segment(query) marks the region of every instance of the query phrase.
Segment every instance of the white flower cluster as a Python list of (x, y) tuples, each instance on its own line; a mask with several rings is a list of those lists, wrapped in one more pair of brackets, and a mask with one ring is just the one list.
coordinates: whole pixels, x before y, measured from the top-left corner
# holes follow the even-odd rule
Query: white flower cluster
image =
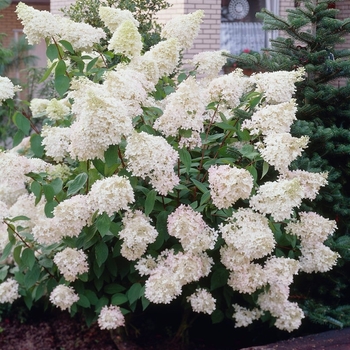
[(198, 34), (204, 13), (201, 9), (183, 16), (178, 16), (168, 21), (162, 29), (161, 34), (162, 38), (168, 39), (172, 38), (176, 38), (180, 45), (181, 49), (189, 49), (192, 45), (194, 39)]
[(19, 87), (14, 86), (10, 79), (6, 77), (1, 77), (0, 75), (0, 107), (3, 101), (5, 100), (13, 97), (16, 91), (19, 91)]
[(13, 303), (15, 299), (16, 301), (20, 296), (18, 292), (19, 286), (18, 282), (13, 279), (14, 278), (9, 278), (0, 284), (0, 303)]
[(133, 212), (129, 211), (125, 213), (122, 222), (124, 226), (122, 230), (119, 232), (119, 236), (123, 241), (121, 248), (121, 255), (129, 260), (135, 260), (140, 258), (146, 251), (147, 245), (153, 243), (156, 239), (158, 235), (157, 231), (150, 223), (151, 220), (144, 214), (141, 211), (137, 210)]
[(70, 287), (60, 284), (54, 288), (50, 295), (50, 300), (54, 305), (58, 307), (62, 310), (67, 310), (69, 311), (72, 305), (79, 300), (79, 296), (77, 295), (72, 287)]
[(328, 247), (323, 244), (329, 235), (333, 234), (336, 229), (336, 225), (335, 221), (327, 219), (314, 212), (301, 212), (299, 215), (299, 220), (290, 222), (286, 227), (286, 232), (295, 235), (301, 239), (301, 255), (300, 260), (301, 270), (308, 273), (317, 272), (324, 272), (328, 271), (336, 264), (339, 254), (333, 251)]
[(64, 277), (66, 281), (71, 282), (75, 281), (78, 277), (78, 275), (83, 273), (88, 272), (89, 268), (87, 261), (87, 257), (83, 250), (79, 250), (76, 248), (70, 248), (68, 247), (63, 250), (55, 254), (53, 261), (57, 266), (60, 272)]
[(172, 250), (164, 250), (156, 260), (150, 257), (143, 258), (139, 260), (135, 267), (141, 275), (150, 275), (145, 284), (145, 297), (150, 301), (154, 303), (159, 303), (168, 304), (174, 299), (182, 293), (182, 287), (191, 282), (197, 281), (201, 278), (207, 276), (210, 272), (213, 261), (206, 253), (193, 254), (189, 252), (184, 253), (180, 252), (176, 253)]
[(187, 301), (189, 301), (193, 310), (194, 311), (198, 313), (203, 313), (212, 314), (215, 309), (215, 305), (216, 301), (212, 296), (207, 290), (198, 288), (193, 294), (188, 297), (187, 296)]
[(28, 6), (21, 2), (19, 2), (16, 8), (16, 12), (24, 27), (24, 32), (30, 44), (37, 44), (42, 40), (48, 38), (53, 38), (58, 41), (63, 40), (70, 42), (75, 50), (90, 51), (95, 43), (97, 43), (106, 36), (104, 31), (100, 28), (95, 28), (85, 23), (78, 23), (61, 16), (54, 15), (47, 11), (40, 11)]
[(257, 87), (257, 91), (264, 93), (265, 98), (267, 103), (272, 104), (276, 104), (289, 101), (292, 99), (293, 95), (296, 90), (295, 82), (303, 81), (305, 74), (305, 69), (302, 67), (290, 72), (284, 71), (269, 72), (253, 74), (250, 79)]
[(243, 307), (237, 304), (233, 304), (234, 309), (235, 311), (233, 315), (233, 317), (235, 320), (235, 327), (245, 327), (252, 323), (255, 320), (259, 319), (263, 313), (262, 312), (262, 311), (256, 308), (255, 308), (251, 310)]
[(99, 326), (101, 330), (105, 329), (109, 330), (118, 328), (125, 325), (125, 319), (120, 308), (117, 306), (112, 305), (110, 306), (104, 306), (101, 310), (97, 320)]
[(88, 203), (91, 207), (93, 212), (98, 211), (99, 215), (105, 212), (110, 216), (122, 209), (127, 210), (129, 204), (134, 202), (134, 194), (133, 189), (128, 178), (124, 176), (113, 175), (113, 176), (96, 181), (91, 187), (91, 189), (88, 195)]
[(214, 204), (219, 209), (231, 207), (239, 199), (249, 199), (253, 186), (253, 178), (247, 170), (234, 167), (229, 166), (231, 165), (213, 165), (208, 170), (208, 178), (211, 197)]
[(218, 236), (217, 232), (206, 224), (203, 219), (201, 213), (194, 211), (190, 206), (180, 205), (175, 211), (168, 216), (167, 225), (169, 235), (178, 238), (185, 252), (199, 253), (209, 249), (213, 249)]
[(132, 136), (128, 138), (125, 152), (125, 156), (128, 161), (127, 168), (132, 172), (134, 176), (139, 176), (144, 179), (149, 178), (152, 185), (160, 194), (165, 195), (173, 189), (179, 182), (179, 177), (175, 174), (174, 169), (178, 159), (178, 154), (164, 138), (160, 136), (155, 136), (142, 132), (138, 133), (134, 132)]
[[(180, 130), (191, 130), (193, 135), (198, 135), (198, 140), (193, 146), (200, 146), (201, 144), (199, 133), (204, 130), (204, 124), (207, 99), (207, 91), (198, 83), (194, 77), (189, 77), (179, 85), (176, 91), (168, 96), (164, 110), (162, 115), (157, 119), (153, 125), (155, 129), (160, 131), (167, 136), (177, 136)], [(183, 145), (187, 146), (186, 139), (184, 136), (184, 140), (180, 143), (180, 147)]]

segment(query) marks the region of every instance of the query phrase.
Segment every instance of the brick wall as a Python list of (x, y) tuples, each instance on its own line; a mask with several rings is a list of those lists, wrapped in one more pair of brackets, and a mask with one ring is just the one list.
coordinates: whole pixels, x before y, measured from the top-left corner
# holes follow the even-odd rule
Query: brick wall
[(50, 8), (51, 13), (56, 14), (61, 14), (62, 16), (62, 12), (59, 10), (66, 7), (70, 7), (68, 6), (76, 1), (73, 0), (51, 0), (51, 10)]
[(161, 11), (157, 16), (160, 22), (165, 22), (177, 15), (186, 14), (199, 10), (203, 10), (205, 15), (199, 34), (193, 43), (193, 47), (184, 53), (184, 59), (187, 59), (200, 52), (205, 51), (220, 50), (220, 35), (221, 13), (221, 1), (217, 0), (170, 0), (169, 2), (172, 6), (168, 9)]
[[(0, 33), (5, 33), (6, 35), (3, 41), (4, 46), (7, 46), (14, 37), (15, 30), (22, 30), (23, 28), (21, 22), (17, 19), (17, 15), (15, 11), (17, 4), (17, 2), (13, 2), (10, 6), (0, 11), (0, 15), (3, 16), (0, 20)], [(29, 5), (39, 10), (45, 10), (49, 11), (50, 9), (49, 4), (31, 4)]]

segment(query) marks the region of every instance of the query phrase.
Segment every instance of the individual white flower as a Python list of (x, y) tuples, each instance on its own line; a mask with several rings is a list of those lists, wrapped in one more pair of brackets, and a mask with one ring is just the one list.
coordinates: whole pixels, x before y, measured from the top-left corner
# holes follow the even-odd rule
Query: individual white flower
[(217, 77), (222, 68), (227, 62), (227, 57), (223, 54), (229, 52), (224, 50), (220, 50), (218, 51), (204, 51), (193, 56), (191, 62), (197, 69), (197, 74), (202, 75), (207, 79), (211, 79)]
[(139, 133), (135, 132), (128, 138), (125, 152), (125, 156), (127, 160), (127, 169), (132, 172), (134, 176), (138, 176), (144, 179), (149, 178), (152, 186), (154, 188), (162, 195), (167, 195), (179, 182), (179, 177), (175, 174), (174, 169), (178, 159), (178, 154), (166, 140), (166, 139), (160, 136), (156, 136), (142, 132)]
[(66, 116), (70, 114), (70, 107), (66, 99), (60, 100), (55, 99), (57, 98), (53, 98), (47, 103), (46, 110), (47, 117), (52, 120), (55, 121), (63, 119)]
[(29, 44), (37, 44), (44, 39), (53, 37), (57, 39), (61, 31), (61, 23), (58, 16), (54, 16), (54, 15), (47, 11), (40, 11), (32, 7), (27, 5), (20, 1), (17, 6), (15, 11), (23, 26), (23, 31), (27, 38)]
[(242, 293), (252, 294), (258, 289), (264, 286), (267, 282), (267, 278), (266, 273), (263, 269), (261, 265), (252, 263), (247, 263), (249, 264), (242, 265), (230, 272), (229, 278), (227, 283), (232, 289)]
[(270, 257), (265, 263), (264, 270), (267, 277), (267, 281), (271, 287), (277, 287), (279, 291), (285, 293), (285, 297), (288, 297), (289, 290), (289, 286), (292, 282), (294, 277), (298, 272), (300, 268), (299, 261), (294, 259), (281, 257)]
[(32, 230), (32, 235), (33, 233), (34, 238), (39, 244), (48, 245), (60, 242), (63, 237), (61, 228), (57, 219), (53, 218), (42, 217), (37, 220), (35, 225)]
[(129, 58), (140, 55), (143, 47), (142, 39), (141, 35), (138, 30), (133, 21), (129, 20), (126, 20), (121, 23), (113, 34), (109, 42), (108, 49), (113, 51), (124, 55)]
[(254, 180), (250, 173), (246, 169), (241, 169), (227, 165), (213, 165), (208, 170), (208, 178), (211, 197), (214, 204), (218, 209), (228, 208), (234, 204), (239, 199), (248, 199), (253, 188)]
[(290, 332), (299, 328), (301, 324), (301, 320), (305, 317), (303, 310), (299, 307), (297, 303), (287, 302), (286, 302), (284, 306), (285, 306), (285, 313), (282, 314), (278, 316), (276, 320), (274, 326), (275, 324), (276, 328)]
[(302, 254), (299, 259), (300, 263), (300, 269), (306, 273), (321, 272), (326, 272), (332, 269), (337, 263), (337, 261), (340, 256), (337, 252), (332, 251), (329, 247), (321, 243), (317, 243), (311, 246), (304, 246), (302, 245), (300, 249)]
[(305, 70), (302, 66), (296, 70), (292, 71), (283, 71), (269, 72), (259, 73), (253, 74), (250, 78), (252, 83), (256, 84), (256, 91), (263, 92), (266, 98), (266, 102), (270, 104), (276, 104), (284, 102), (290, 101), (293, 95), (296, 90), (295, 83), (299, 82), (304, 80)]
[(49, 298), (52, 303), (53, 304), (58, 307), (62, 310), (66, 310), (67, 309), (69, 311), (72, 305), (79, 300), (79, 296), (75, 293), (73, 287), (69, 287), (64, 285), (59, 284), (61, 285), (56, 286), (51, 293)]
[(229, 270), (234, 271), (236, 271), (249, 264), (251, 260), (250, 257), (249, 257), (242, 252), (237, 249), (232, 245), (223, 245), (220, 249), (220, 255), (221, 259), (220, 260), (223, 265)]
[(296, 118), (296, 113), (297, 109), (295, 99), (291, 99), (290, 101), (284, 102), (274, 105), (265, 105), (255, 111), (250, 119), (245, 119), (242, 124), (242, 129), (246, 129), (250, 130), (251, 134), (257, 134), (261, 133), (264, 135), (286, 133), (290, 133), (290, 128), (292, 124)]
[(135, 19), (132, 13), (128, 10), (122, 10), (118, 8), (113, 8), (106, 6), (100, 6), (99, 9), (99, 16), (101, 19), (112, 33), (116, 31), (116, 30), (124, 21), (128, 20), (133, 22), (136, 27), (140, 26), (139, 25), (139, 22)]
[(0, 105), (1, 107), (2, 101), (13, 97), (16, 91), (18, 91), (18, 87), (17, 89), (10, 80), (9, 78), (0, 76)]
[(240, 104), (240, 100), (244, 92), (246, 92), (250, 85), (249, 79), (243, 75), (242, 69), (237, 69), (231, 73), (223, 75), (211, 80), (207, 87), (209, 94), (208, 104), (211, 102), (224, 102), (231, 108), (236, 108)]
[(82, 161), (97, 158), (104, 159), (104, 153), (110, 145), (115, 145), (119, 143), (123, 137), (127, 136), (133, 131), (132, 118), (128, 106), (116, 96), (113, 91), (103, 84), (96, 84), (84, 78), (73, 81), (72, 86), (74, 90), (69, 93), (69, 98), (75, 99), (71, 109), (76, 118), (74, 122), (71, 126), (71, 142), (69, 146), (69, 152), (72, 158), (77, 158)]
[(45, 115), (46, 115), (46, 109), (50, 101), (51, 100), (39, 98), (33, 98), (30, 102), (30, 103), (29, 107), (32, 113), (34, 119), (35, 118), (41, 117)]
[(299, 220), (289, 222), (286, 227), (286, 231), (287, 233), (295, 235), (301, 239), (302, 244), (304, 247), (309, 246), (307, 247), (318, 245), (318, 243), (322, 243), (326, 240), (328, 236), (334, 233), (337, 227), (336, 222), (323, 217), (315, 212), (299, 212)]
[(294, 208), (300, 207), (304, 192), (298, 179), (293, 179), (291, 180), (280, 180), (272, 182), (267, 182), (259, 187), (256, 194), (250, 200), (250, 207), (258, 211), (263, 214), (271, 214), (276, 221), (286, 220), (290, 218)]
[(166, 105), (161, 116), (154, 123), (154, 128), (160, 131), (167, 136), (178, 136), (181, 129), (182, 130), (190, 130), (199, 133), (204, 130), (204, 126), (207, 96), (207, 91), (196, 81), (194, 77), (189, 77), (178, 86), (175, 92), (169, 95), (166, 100)]
[(309, 139), (306, 135), (299, 138), (295, 137), (288, 133), (281, 133), (279, 134), (269, 134), (264, 137), (263, 142), (258, 144), (258, 149), (262, 157), (266, 162), (275, 167), (278, 171), (283, 172), (287, 171), (290, 164), (295, 159), (302, 154), (303, 149), (307, 146)]
[(55, 161), (59, 162), (63, 160), (68, 154), (69, 147), (70, 143), (72, 129), (67, 127), (52, 127), (45, 124), (42, 129), (41, 136), (43, 137), (42, 144), (44, 147), (47, 156), (52, 157)]
[(199, 313), (203, 313), (212, 314), (216, 307), (215, 302), (216, 304), (216, 301), (214, 297), (206, 290), (205, 289), (197, 288), (195, 292), (191, 295), (187, 297), (187, 301), (190, 302), (193, 311)]
[(19, 289), (19, 285), (17, 281), (12, 278), (9, 278), (0, 284), (0, 303), (12, 303), (17, 299), (20, 297), (18, 290)]
[(117, 328), (125, 325), (125, 320), (124, 316), (121, 311), (121, 309), (117, 306), (111, 305), (109, 306), (104, 306), (101, 310), (97, 320), (99, 326), (101, 330), (106, 329), (108, 330)]
[(56, 264), (60, 272), (64, 277), (67, 281), (71, 282), (75, 281), (78, 277), (78, 275), (88, 272), (89, 268), (87, 261), (87, 257), (83, 250), (79, 250), (76, 248), (72, 248), (68, 247), (60, 252), (56, 253), (53, 259), (54, 263)]
[(22, 195), (27, 193), (26, 184), (29, 179), (25, 174), (29, 173), (32, 169), (30, 160), (29, 159), (14, 152), (6, 152), (0, 151), (0, 167), (2, 170), (2, 175), (0, 185), (0, 200), (4, 202), (9, 206), (13, 205), (17, 201), (18, 197)]
[(174, 38), (163, 41), (161, 41), (155, 45), (151, 47), (149, 51), (144, 54), (144, 59), (152, 61), (156, 63), (160, 77), (166, 76), (174, 72), (174, 71), (178, 65), (180, 57), (179, 52), (179, 44), (177, 39)]
[(235, 319), (235, 328), (240, 327), (245, 327), (252, 323), (253, 321), (258, 319), (262, 316), (263, 312), (259, 309), (255, 308), (251, 310), (243, 307), (237, 304), (233, 304), (234, 310), (233, 318)]
[(240, 208), (229, 217), (226, 222), (218, 226), (223, 238), (228, 245), (232, 245), (236, 249), (241, 252), (251, 260), (261, 258), (270, 253), (274, 248), (276, 244), (273, 233), (269, 227), (269, 223), (266, 217), (248, 208)]
[(154, 303), (162, 303), (166, 304), (170, 302), (182, 293), (182, 286), (192, 282), (197, 281), (202, 277), (207, 276), (210, 272), (213, 261), (206, 253), (197, 254), (183, 253), (179, 252), (176, 254), (171, 250), (165, 250), (157, 259), (157, 266), (149, 271), (150, 275), (145, 284), (145, 295), (148, 300)]
[(127, 210), (129, 204), (134, 202), (134, 196), (133, 189), (128, 178), (124, 176), (113, 175), (113, 176), (96, 181), (92, 186), (90, 191), (88, 195), (88, 203), (91, 207), (93, 212), (98, 211), (99, 215), (105, 212), (109, 215), (112, 215), (122, 209)]
[(89, 206), (88, 202), (89, 202), (88, 196), (82, 195), (75, 195), (61, 202), (54, 208), (53, 212), (55, 219), (59, 224), (61, 231), (62, 237), (77, 237), (81, 232), (82, 228), (88, 224), (93, 214), (93, 210)]
[(301, 170), (295, 170), (293, 171), (284, 171), (284, 173), (280, 175), (280, 178), (289, 179), (297, 178), (299, 181), (304, 192), (303, 197), (311, 200), (315, 199), (321, 187), (325, 186), (328, 182), (327, 180), (328, 174), (327, 172), (319, 173), (313, 173)]
[(86, 23), (81, 23), (75, 22), (65, 17), (58, 17), (61, 27), (60, 35), (60, 39), (68, 41), (72, 46), (74, 50), (79, 51), (84, 51), (89, 52), (93, 49), (93, 45), (100, 43), (100, 40), (106, 38), (106, 34), (102, 28), (96, 28)]
[(186, 206), (182, 204), (172, 213), (168, 216), (167, 225), (169, 235), (173, 236), (179, 239), (182, 246), (185, 251), (194, 252), (201, 252), (209, 249), (213, 249), (218, 236), (217, 232), (206, 224), (203, 219), (201, 213), (194, 211), (190, 206)]
[(200, 10), (195, 11), (195, 12), (179, 16), (176, 17), (167, 22), (161, 31), (161, 37), (167, 39), (172, 38), (176, 38), (179, 42), (182, 49), (189, 49), (192, 45), (195, 38), (198, 34), (202, 20), (204, 16), (204, 11)]
[(134, 260), (138, 259), (145, 253), (147, 249), (147, 245), (153, 243), (156, 239), (158, 235), (157, 231), (150, 223), (150, 218), (145, 216), (141, 211), (137, 210), (138, 211), (132, 212), (128, 211), (124, 216), (122, 221), (124, 228), (119, 232), (119, 236), (123, 241), (121, 248), (121, 255), (130, 260)]

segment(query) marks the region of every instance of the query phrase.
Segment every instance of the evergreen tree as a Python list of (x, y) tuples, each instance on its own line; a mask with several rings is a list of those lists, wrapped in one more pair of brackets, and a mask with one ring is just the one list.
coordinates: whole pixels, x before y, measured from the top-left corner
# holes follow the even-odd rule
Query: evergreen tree
[(342, 20), (336, 18), (339, 12), (336, 8), (334, 0), (301, 0), (294, 9), (287, 9), (287, 19), (276, 15), (264, 9), (255, 16), (263, 20), (264, 30), (278, 30), (281, 36), (271, 41), (271, 48), (264, 49), (262, 53), (245, 54), (230, 57), (235, 60), (238, 67), (265, 71), (290, 70), (303, 66), (306, 72), (306, 80), (297, 84), (296, 98), (298, 107), (297, 119), (292, 128), (294, 136), (308, 135), (310, 139), (309, 144), (303, 155), (294, 163), (297, 168), (309, 171), (319, 171), (328, 172), (328, 185), (320, 191), (316, 201), (303, 204), (302, 210), (315, 211), (326, 217), (337, 221), (338, 229), (334, 237), (328, 240), (329, 246), (341, 254), (337, 269), (328, 274), (324, 274), (321, 278), (314, 276), (300, 276), (299, 292), (305, 299), (304, 305), (309, 316), (315, 322), (337, 326), (350, 325), (350, 306), (344, 306), (349, 295), (350, 227), (350, 61), (350, 50), (338, 48), (350, 31), (350, 18)]

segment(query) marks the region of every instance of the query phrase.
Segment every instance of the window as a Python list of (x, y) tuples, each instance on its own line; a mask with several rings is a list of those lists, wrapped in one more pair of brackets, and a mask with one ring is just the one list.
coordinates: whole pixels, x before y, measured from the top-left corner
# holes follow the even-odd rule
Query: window
[(238, 54), (245, 50), (259, 51), (270, 44), (268, 39), (275, 35), (262, 29), (262, 22), (254, 16), (255, 14), (265, 8), (275, 13), (278, 13), (279, 0), (222, 0), (221, 10), (221, 49), (227, 50), (233, 54)]

